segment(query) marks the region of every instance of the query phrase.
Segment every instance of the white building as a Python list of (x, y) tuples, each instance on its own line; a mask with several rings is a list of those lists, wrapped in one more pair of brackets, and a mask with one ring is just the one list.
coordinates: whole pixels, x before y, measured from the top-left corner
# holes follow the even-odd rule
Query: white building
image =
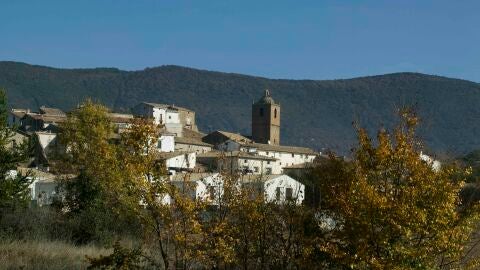
[(195, 152), (198, 154), (204, 153), (212, 151), (213, 147), (213, 145), (203, 142), (201, 140), (194, 138), (180, 137), (176, 137), (175, 140), (175, 150), (178, 151), (190, 151)]
[(28, 113), (30, 113), (30, 111), (26, 109), (11, 109), (11, 110), (9, 113), (8, 121), (8, 125), (11, 127), (16, 126), (18, 127), (22, 125), (21, 119)]
[(274, 202), (282, 204), (289, 202), (292, 202), (298, 205), (302, 204), (305, 198), (305, 185), (289, 176), (285, 175), (245, 175), (240, 177), (239, 181), (243, 187), (250, 188), (254, 191), (263, 192), (266, 202)]
[(175, 135), (172, 133), (164, 132), (163, 131), (158, 140), (157, 147), (158, 151), (163, 152), (174, 152), (175, 150)]
[[(182, 137), (183, 135), (183, 129), (185, 125), (180, 117), (180, 112), (184, 113), (184, 110), (180, 111), (177, 107), (171, 105), (143, 102), (134, 107), (132, 111), (135, 115), (146, 118), (152, 118), (155, 124), (165, 126), (167, 131), (173, 133), (177, 136)], [(188, 124), (191, 128), (191, 120), (189, 120)]]
[(439, 172), (441, 168), (441, 162), (437, 160), (436, 160), (430, 156), (425, 154), (422, 152), (420, 152), (420, 159), (427, 163), (428, 165), (432, 167), (432, 168), (435, 172)]
[[(201, 200), (205, 202), (209, 205), (218, 205), (223, 195), (223, 180), (221, 176), (217, 173), (182, 173), (170, 176), (170, 181), (172, 185), (176, 187), (181, 194), (189, 197), (194, 200)], [(168, 195), (162, 197), (162, 202), (168, 204), (173, 203), (173, 199)]]
[(197, 157), (198, 162), (204, 165), (211, 170), (233, 174), (235, 173), (248, 174), (280, 174), (282, 170), (277, 159), (276, 158), (240, 151), (233, 151), (229, 152), (225, 151), (212, 151), (207, 153), (199, 154)]
[(164, 161), (167, 169), (175, 171), (191, 171), (195, 168), (196, 162), (196, 152), (184, 152), (178, 151), (176, 152), (158, 152), (158, 160)]
[[(258, 192), (262, 193), (266, 202), (274, 202), (282, 204), (292, 202), (298, 205), (302, 204), (305, 198), (305, 186), (296, 180), (286, 175), (242, 175), (238, 180), (237, 188), (252, 188), (252, 197)], [(220, 205), (224, 192), (224, 179), (220, 173), (183, 173), (170, 176), (170, 181), (179, 191), (193, 199), (197, 199), (205, 201), (210, 205)], [(172, 199), (168, 196), (162, 200), (167, 203), (172, 203)]]
[[(297, 147), (276, 145), (242, 142), (232, 140), (228, 140), (216, 147), (225, 151), (239, 151), (267, 157), (273, 158), (277, 160), (277, 164), (275, 166), (282, 168), (290, 166), (295, 165), (313, 162), (313, 160), (317, 157), (317, 153), (316, 153), (311, 149), (303, 147)], [(283, 173), (282, 169), (277, 173)]]
[(22, 168), (17, 168), (17, 171), (12, 171), (10, 174), (11, 177), (16, 177), (19, 173), (22, 175), (29, 175), (29, 179), (33, 181), (29, 186), (31, 200), (39, 206), (50, 205), (57, 196), (57, 187), (56, 176), (50, 173), (44, 172), (36, 169)]
[(40, 131), (33, 134), (36, 138), (35, 143), (36, 141), (35, 150), (35, 165), (40, 166), (49, 167), (49, 156), (56, 151), (60, 149), (60, 147), (56, 133)]

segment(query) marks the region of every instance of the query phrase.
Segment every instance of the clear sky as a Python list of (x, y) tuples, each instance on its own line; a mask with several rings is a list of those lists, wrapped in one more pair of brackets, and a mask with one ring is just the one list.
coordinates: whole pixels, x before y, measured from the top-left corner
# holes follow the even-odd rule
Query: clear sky
[(417, 0), (367, 1), (342, 0), (335, 1), (229, 0), (166, 1), (154, 0), (83, 0), (74, 1), (60, 0), (0, 0), (0, 60), (11, 60), (57, 67), (115, 67), (128, 70), (136, 70), (148, 67), (172, 64), (212, 70), (249, 74), (273, 78), (312, 79), (334, 79), (406, 71), (413, 71), (461, 78), (480, 82), (480, 0)]

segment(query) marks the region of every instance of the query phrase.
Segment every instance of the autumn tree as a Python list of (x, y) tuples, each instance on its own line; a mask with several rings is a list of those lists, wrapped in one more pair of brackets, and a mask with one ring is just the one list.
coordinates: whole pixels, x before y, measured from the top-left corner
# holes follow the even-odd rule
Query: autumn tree
[(59, 140), (65, 151), (58, 153), (56, 165), (52, 170), (67, 177), (59, 177), (60, 190), (64, 196), (63, 208), (68, 210), (68, 215), (79, 225), (75, 233), (74, 240), (81, 242), (96, 240), (103, 235), (114, 237), (114, 230), (122, 230), (131, 218), (131, 213), (127, 205), (135, 200), (138, 205), (138, 199), (131, 194), (131, 186), (127, 183), (122, 170), (122, 161), (119, 154), (119, 149), (114, 132), (114, 128), (108, 116), (108, 109), (100, 104), (88, 100), (68, 115), (67, 121), (60, 126)]
[(368, 269), (425, 269), (458, 267), (469, 248), (469, 242), (479, 219), (477, 204), (462, 203), (459, 194), (464, 184), (462, 174), (455, 166), (444, 164), (441, 169), (433, 168), (431, 162), (420, 159), (422, 145), (414, 133), (419, 119), (411, 112), (406, 110), (401, 113), (401, 121), (391, 134), (384, 130), (378, 132), (376, 142), (369, 137), (366, 130), (357, 128), (359, 143), (350, 162), (332, 156), (315, 168), (312, 175), (320, 189), (321, 203), (316, 215), (321, 233), (318, 237), (317, 253), (327, 259), (332, 267)]

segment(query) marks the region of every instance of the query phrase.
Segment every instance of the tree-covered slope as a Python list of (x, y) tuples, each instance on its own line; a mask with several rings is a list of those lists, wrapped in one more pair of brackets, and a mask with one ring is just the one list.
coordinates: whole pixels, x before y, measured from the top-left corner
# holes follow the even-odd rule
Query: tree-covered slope
[(282, 144), (311, 146), (316, 149), (329, 148), (347, 154), (355, 139), (351, 121), (357, 121), (371, 130), (379, 128), (381, 124), (390, 127), (396, 119), (395, 112), (404, 105), (414, 106), (423, 120), (421, 132), (429, 148), (437, 153), (449, 153), (455, 155), (480, 147), (480, 85), (473, 82), (415, 73), (400, 73), (350, 79), (317, 81), (311, 80), (277, 80), (234, 74), (206, 71), (174, 66), (165, 66), (130, 72), (113, 69), (58, 69), (13, 62), (0, 62), (0, 86), (7, 89), (11, 107), (28, 107), (35, 109), (40, 105), (56, 106), (68, 110), (87, 97), (100, 101), (117, 110), (126, 111), (137, 103), (143, 101), (170, 103), (191, 108), (197, 112), (197, 120), (201, 129), (206, 132), (217, 129), (223, 129), (250, 134), (251, 104), (261, 96), (265, 88), (269, 88), (275, 100), (282, 104)]

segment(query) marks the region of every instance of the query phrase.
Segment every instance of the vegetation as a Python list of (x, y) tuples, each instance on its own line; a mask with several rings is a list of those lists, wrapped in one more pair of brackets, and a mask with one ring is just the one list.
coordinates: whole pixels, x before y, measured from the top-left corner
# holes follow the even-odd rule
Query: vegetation
[(440, 171), (436, 171), (431, 164), (420, 160), (419, 142), (415, 136), (415, 130), (418, 118), (406, 110), (400, 124), (391, 135), (383, 130), (378, 133), (376, 147), (364, 129), (358, 129), (359, 145), (354, 153), (353, 162), (346, 162), (332, 157), (330, 161), (316, 168), (312, 175), (317, 180), (322, 199), (320, 205), (324, 234), (320, 241), (320, 248), (328, 254), (334, 265), (364, 269), (420, 269), (447, 268), (463, 266), (461, 260), (469, 248), (472, 234), (477, 227), (480, 218), (478, 204), (462, 201), (460, 193), (464, 183), (464, 174), (453, 166), (445, 165)]
[[(296, 205), (294, 200), (283, 203), (267, 202), (262, 191), (254, 184), (238, 184), (238, 175), (224, 174), (223, 196), (209, 197), (219, 204), (214, 206), (191, 196), (194, 184), (187, 175), (180, 184), (170, 181), (155, 149), (160, 127), (146, 121), (138, 120), (119, 136), (114, 136), (112, 125), (108, 120), (106, 107), (88, 100), (71, 113), (61, 129), (60, 141), (65, 150), (54, 157), (52, 171), (59, 174), (60, 193), (65, 197), (50, 207), (34, 208), (16, 207), (0, 221), (0, 248), (8, 250), (0, 259), (13, 268), (35, 264), (40, 268), (82, 268), (87, 264), (90, 269), (441, 269), (476, 267), (478, 254), (474, 253), (478, 240), (475, 231), (480, 217), (477, 200), (462, 200), (461, 194), (467, 174), (453, 164), (445, 164), (438, 170), (419, 158), (422, 147), (415, 133), (418, 120), (411, 112), (405, 111), (393, 132), (382, 129), (375, 140), (369, 137), (365, 129), (357, 128), (358, 144), (349, 162), (334, 156), (317, 164), (308, 175), (314, 199), (305, 205)], [(38, 242), (46, 242), (48, 249), (38, 250)], [(48, 266), (35, 261), (50, 262)], [(60, 260), (70, 265), (61, 265)]]
[(17, 144), (18, 143), (13, 143), (14, 130), (13, 130), (7, 126), (7, 105), (6, 94), (4, 90), (0, 89), (0, 221), (7, 211), (11, 211), (19, 207), (25, 207), (29, 201), (29, 191), (28, 186), (30, 183), (28, 175), (13, 175), (9, 173), (12, 170), (16, 170), (19, 163), (24, 162), (29, 158), (29, 144), (25, 142)]
[(116, 69), (57, 69), (12, 62), (0, 62), (0, 85), (7, 88), (11, 106), (35, 109), (42, 105), (55, 106), (68, 110), (74, 108), (88, 96), (118, 111), (127, 111), (133, 106), (142, 101), (169, 103), (187, 107), (196, 111), (200, 130), (207, 132), (218, 129), (250, 134), (251, 102), (260, 98), (265, 88), (271, 89), (274, 99), (282, 104), (282, 128), (282, 144), (310, 146), (317, 150), (330, 149), (345, 156), (356, 143), (355, 132), (351, 125), (352, 118), (373, 134), (380, 123), (391, 129), (397, 120), (394, 116), (396, 110), (406, 105), (415, 104), (424, 122), (419, 128), (419, 135), (426, 141), (426, 147), (436, 153), (455, 157), (480, 147), (480, 137), (476, 136), (480, 109), (479, 83), (413, 73), (402, 73), (352, 79), (316, 81), (308, 80), (277, 80), (233, 74), (205, 71), (173, 66), (165, 66), (132, 72), (121, 71)]
[(25, 241), (15, 240), (0, 240), (0, 264), (2, 269), (23, 269), (27, 270), (34, 269), (48, 269), (52, 270), (69, 269), (86, 269), (89, 264), (87, 260), (85, 260), (85, 256), (97, 256), (111, 252), (111, 250), (97, 247), (92, 245), (76, 246), (66, 242), (42, 240), (29, 240)]

